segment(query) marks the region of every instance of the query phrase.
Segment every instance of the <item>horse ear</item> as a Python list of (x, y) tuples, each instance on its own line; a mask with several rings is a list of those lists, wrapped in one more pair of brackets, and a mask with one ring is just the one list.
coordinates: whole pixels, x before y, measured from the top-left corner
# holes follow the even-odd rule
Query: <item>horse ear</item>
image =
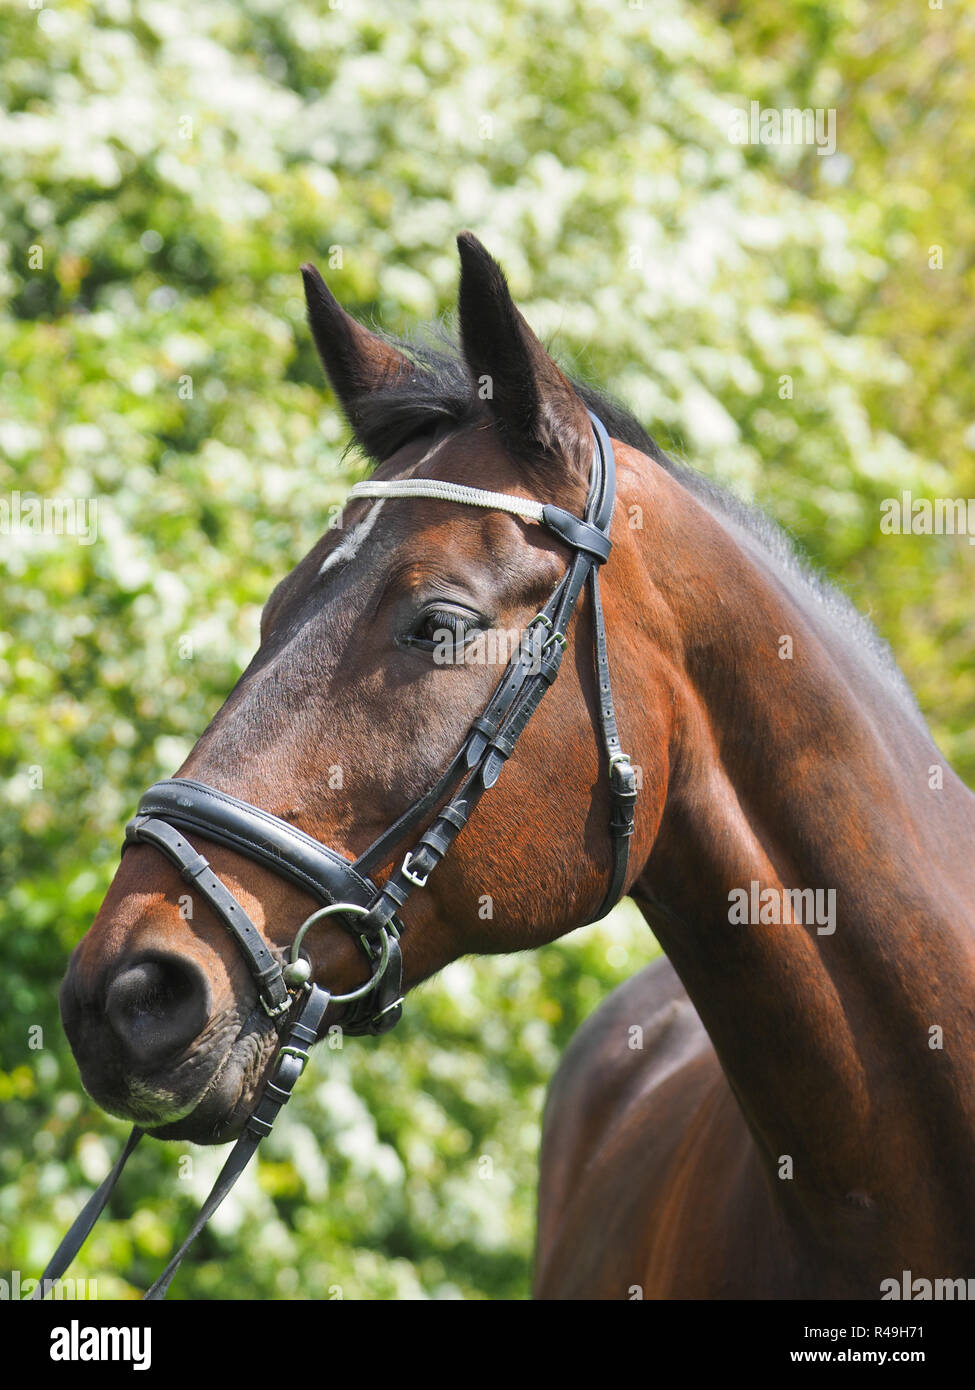
[(519, 456), (566, 462), (587, 476), (592, 453), (592, 427), (582, 400), (543, 347), (512, 300), (503, 270), (471, 232), (462, 232), (457, 238), (461, 264), (459, 315), (464, 356), (480, 396), (485, 400), (510, 450)]
[(311, 331), (326, 374), (353, 430), (358, 428), (358, 404), (379, 387), (392, 385), (402, 376), (415, 374), (415, 366), (393, 346), (361, 325), (342, 308), (329, 289), (315, 266), (305, 263), (301, 268)]

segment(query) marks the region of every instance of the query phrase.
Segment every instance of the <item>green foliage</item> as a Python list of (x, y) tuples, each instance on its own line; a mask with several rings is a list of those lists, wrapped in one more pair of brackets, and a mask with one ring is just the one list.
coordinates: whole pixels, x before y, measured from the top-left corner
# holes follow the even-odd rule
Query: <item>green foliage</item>
[[(962, 538), (882, 536), (878, 503), (887, 495), (975, 496), (971, 384), (973, 15), (948, 6), (778, 3), (588, 0), (464, 4), (247, 0), (70, 0), (38, 10), (5, 0), (0, 35), (0, 295), (0, 492), (98, 499), (98, 539), (1, 537), (0, 728), (3, 1008), (0, 1012), (0, 1267), (35, 1272), (116, 1151), (124, 1129), (84, 1099), (57, 1019), (56, 987), (113, 874), (121, 827), (144, 786), (178, 766), (256, 645), (259, 608), (273, 585), (314, 542), (354, 475), (304, 324), (297, 265), (316, 259), (348, 310), (398, 331), (454, 307), (456, 231), (470, 225), (504, 264), (527, 317), (574, 369), (611, 387), (672, 448), (766, 506), (870, 613), (893, 645), (947, 756), (973, 779), (975, 670), (969, 617), (975, 552)], [(458, 963), (418, 992), (394, 1037), (320, 1054), (265, 1157), (220, 1212), (172, 1297), (348, 1297), (523, 1297), (529, 1289), (538, 1126), (545, 1085), (570, 1034), (600, 999), (656, 949), (627, 905), (608, 922), (533, 955)], [(215, 1174), (220, 1154), (196, 1150), (187, 1176), (176, 1147), (144, 1146), (78, 1266), (106, 1295), (130, 1296), (153, 1276)], [(748, 101), (837, 108), (838, 153), (731, 143), (728, 112)], [(943, 270), (928, 268), (932, 244), (943, 246)]]

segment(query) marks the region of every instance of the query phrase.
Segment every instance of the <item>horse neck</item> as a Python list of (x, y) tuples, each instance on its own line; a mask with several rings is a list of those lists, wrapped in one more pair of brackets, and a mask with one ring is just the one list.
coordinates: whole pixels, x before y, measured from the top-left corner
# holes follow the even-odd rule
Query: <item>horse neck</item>
[[(922, 1224), (964, 1231), (970, 1254), (975, 1227), (970, 1176), (975, 1167), (975, 857), (971, 852), (975, 799), (947, 767), (913, 704), (847, 619), (836, 619), (802, 579), (785, 574), (758, 540), (706, 509), (673, 480), (654, 469), (644, 552), (657, 631), (666, 650), (672, 708), (666, 793), (654, 846), (634, 892), (704, 1023), (771, 1174), (791, 1155), (795, 1181), (777, 1183), (785, 1201), (832, 1211), (905, 1200)], [(776, 903), (785, 918), (784, 888), (821, 890), (814, 922), (774, 925)], [(745, 917), (757, 901), (760, 921), (732, 922), (732, 889), (747, 892)]]

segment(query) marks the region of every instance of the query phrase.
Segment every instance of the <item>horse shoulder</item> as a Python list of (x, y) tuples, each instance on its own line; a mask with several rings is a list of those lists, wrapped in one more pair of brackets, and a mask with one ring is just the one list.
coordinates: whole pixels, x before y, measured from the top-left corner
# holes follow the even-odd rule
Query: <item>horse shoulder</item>
[(778, 1277), (772, 1204), (753, 1141), (705, 1031), (671, 964), (662, 956), (611, 994), (575, 1035), (550, 1086), (544, 1117), (541, 1154), (535, 1296), (541, 1298), (626, 1298), (748, 1296), (740, 1286), (759, 1285)]

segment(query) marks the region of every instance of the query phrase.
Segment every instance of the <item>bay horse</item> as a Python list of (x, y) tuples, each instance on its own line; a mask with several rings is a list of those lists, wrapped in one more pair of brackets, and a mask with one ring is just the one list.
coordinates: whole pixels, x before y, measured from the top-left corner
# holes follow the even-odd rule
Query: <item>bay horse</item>
[[(472, 234), (460, 235), (459, 351), (396, 343), (360, 325), (341, 308), (312, 266), (303, 268), (312, 336), (357, 444), (378, 466), (343, 515), (269, 597), (257, 653), (177, 774), (145, 798), (102, 909), (72, 956), (61, 993), (62, 1018), (87, 1090), (100, 1105), (161, 1139), (239, 1143), (286, 1068), (330, 1025), (377, 1032), (396, 1019), (406, 991), (462, 955), (534, 949), (597, 917), (626, 891), (643, 912), (666, 954), (614, 993), (575, 1037), (552, 1085), (544, 1120), (534, 1296), (544, 1299), (880, 1298), (885, 1279), (966, 1277), (975, 1273), (975, 861), (975, 799), (942, 759), (891, 653), (846, 600), (807, 570), (774, 525), (663, 452), (620, 406), (561, 372), (514, 305), (502, 270)], [(434, 659), (444, 630), (461, 654), (487, 632), (538, 633), (544, 671), (563, 666), (508, 743), (497, 729), (497, 661)], [(495, 757), (491, 795), (443, 810), (450, 778)], [(372, 938), (355, 868), (384, 879), (387, 930)], [(282, 1050), (281, 1019), (296, 997), (320, 1000), (314, 1020)], [(590, 579), (601, 565), (605, 599), (580, 581), (575, 621), (554, 602), (577, 570)]]

